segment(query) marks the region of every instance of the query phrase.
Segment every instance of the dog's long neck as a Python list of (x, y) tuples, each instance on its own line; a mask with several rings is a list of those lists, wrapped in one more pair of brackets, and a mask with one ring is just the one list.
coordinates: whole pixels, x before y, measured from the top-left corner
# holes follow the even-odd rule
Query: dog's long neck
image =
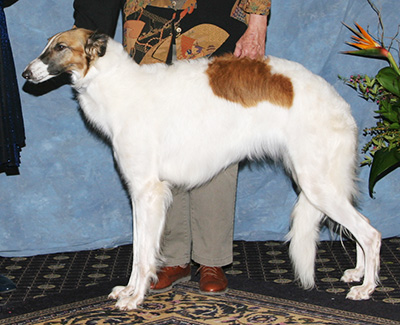
[(72, 75), (72, 84), (71, 86), (79, 92), (85, 91), (85, 90), (100, 73), (102, 74), (102, 78), (104, 78), (120, 67), (125, 66), (123, 62), (128, 60), (130, 67), (138, 66), (129, 56), (123, 48), (121, 44), (111, 39), (107, 40), (107, 47), (106, 52), (104, 56), (95, 58), (92, 62), (89, 63), (90, 68), (85, 76)]
[(124, 108), (124, 103), (118, 101), (128, 95), (123, 80), (125, 75), (134, 75), (139, 74), (140, 66), (134, 62), (124, 50), (122, 45), (111, 39), (107, 42), (107, 49), (105, 55), (97, 58), (94, 62), (91, 63), (90, 68), (87, 73), (83, 78), (73, 81), (72, 86), (78, 93), (78, 99), (82, 109), (88, 119), (103, 133), (109, 138), (113, 137), (113, 132), (118, 129), (117, 123), (115, 122), (116, 118)]

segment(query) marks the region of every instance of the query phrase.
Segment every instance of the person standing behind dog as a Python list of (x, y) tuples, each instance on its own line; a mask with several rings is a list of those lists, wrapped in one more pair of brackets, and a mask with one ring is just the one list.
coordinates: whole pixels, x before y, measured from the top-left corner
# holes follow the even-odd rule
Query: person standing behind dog
[[(232, 53), (238, 57), (256, 58), (265, 55), (265, 47), (267, 23), (271, 0), (221, 0), (217, 1), (197, 0), (126, 0), (124, 7), (124, 47), (138, 64), (148, 64), (160, 62), (170, 63), (175, 59), (194, 59)], [(151, 291), (162, 292), (170, 289), (173, 285), (190, 279), (190, 265), (191, 259), (200, 265), (200, 291), (207, 294), (221, 294), (226, 291), (228, 283), (222, 267), (233, 262), (233, 232), (238, 165), (234, 165), (222, 172), (206, 185), (188, 192), (173, 188), (174, 199), (168, 211), (161, 250), (167, 264), (157, 273), (159, 282), (151, 284)], [(75, 26), (104, 32), (111, 36), (114, 35), (117, 17), (121, 6), (121, 0), (74, 0)], [(178, 94), (179, 90), (172, 90)]]
[(114, 37), (119, 17), (125, 2), (125, 0), (74, 0), (73, 4), (74, 12), (74, 27), (84, 28), (106, 34), (112, 37)]
[[(139, 65), (161, 62), (170, 63), (176, 58), (177, 60), (216, 56), (226, 53), (233, 53), (238, 57), (249, 57), (254, 59), (265, 55), (265, 47), (267, 24), (267, 17), (270, 7), (270, 0), (173, 0), (127, 0), (124, 9), (124, 47)], [(173, 202), (168, 211), (163, 239), (161, 245), (166, 264), (158, 273), (158, 283), (151, 283), (151, 291), (160, 292), (170, 289), (174, 284), (190, 279), (190, 263), (191, 259), (200, 265), (200, 292), (208, 294), (225, 293), (228, 282), (221, 267), (233, 262), (233, 230), (238, 166), (235, 165), (222, 172), (208, 184), (188, 192), (173, 188)], [(180, 89), (171, 89), (178, 97)]]

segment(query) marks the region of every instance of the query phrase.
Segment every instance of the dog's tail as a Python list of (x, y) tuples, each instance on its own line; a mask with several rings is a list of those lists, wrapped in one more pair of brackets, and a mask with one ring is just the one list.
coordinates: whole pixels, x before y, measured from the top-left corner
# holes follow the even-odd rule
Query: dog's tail
[(324, 215), (309, 202), (304, 193), (300, 193), (298, 200), (292, 212), (292, 222), (291, 229), (286, 238), (290, 242), (289, 253), (294, 268), (296, 280), (299, 280), (304, 289), (310, 289), (314, 287), (314, 269), (317, 244), (319, 240), (319, 233), (320, 223)]

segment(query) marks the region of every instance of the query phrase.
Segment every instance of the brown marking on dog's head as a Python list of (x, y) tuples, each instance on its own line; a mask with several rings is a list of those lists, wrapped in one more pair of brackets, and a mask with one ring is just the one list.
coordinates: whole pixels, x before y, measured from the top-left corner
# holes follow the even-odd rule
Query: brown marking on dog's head
[(265, 58), (254, 60), (247, 58), (237, 58), (232, 55), (224, 55), (224, 56), (216, 58), (210, 63), (206, 72), (208, 74), (210, 85), (215, 95), (240, 104), (245, 107), (252, 107), (263, 101), (268, 101), (276, 105), (288, 108), (292, 106), (294, 95), (293, 85), (290, 79), (284, 75), (271, 73), (271, 68), (268, 63), (268, 59)]
[(63, 72), (77, 72), (84, 76), (85, 76), (92, 62), (105, 54), (108, 36), (84, 29), (76, 28), (57, 34), (50, 38), (47, 46), (39, 58), (44, 64), (48, 65), (48, 72), (52, 75), (57, 75)]

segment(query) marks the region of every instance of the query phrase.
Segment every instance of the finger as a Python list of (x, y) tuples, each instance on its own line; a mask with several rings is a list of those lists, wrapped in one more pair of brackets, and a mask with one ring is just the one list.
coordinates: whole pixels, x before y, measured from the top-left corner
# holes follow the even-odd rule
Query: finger
[(233, 55), (239, 58), (240, 58), (242, 54), (242, 50), (240, 46), (236, 45), (235, 49), (233, 53)]

